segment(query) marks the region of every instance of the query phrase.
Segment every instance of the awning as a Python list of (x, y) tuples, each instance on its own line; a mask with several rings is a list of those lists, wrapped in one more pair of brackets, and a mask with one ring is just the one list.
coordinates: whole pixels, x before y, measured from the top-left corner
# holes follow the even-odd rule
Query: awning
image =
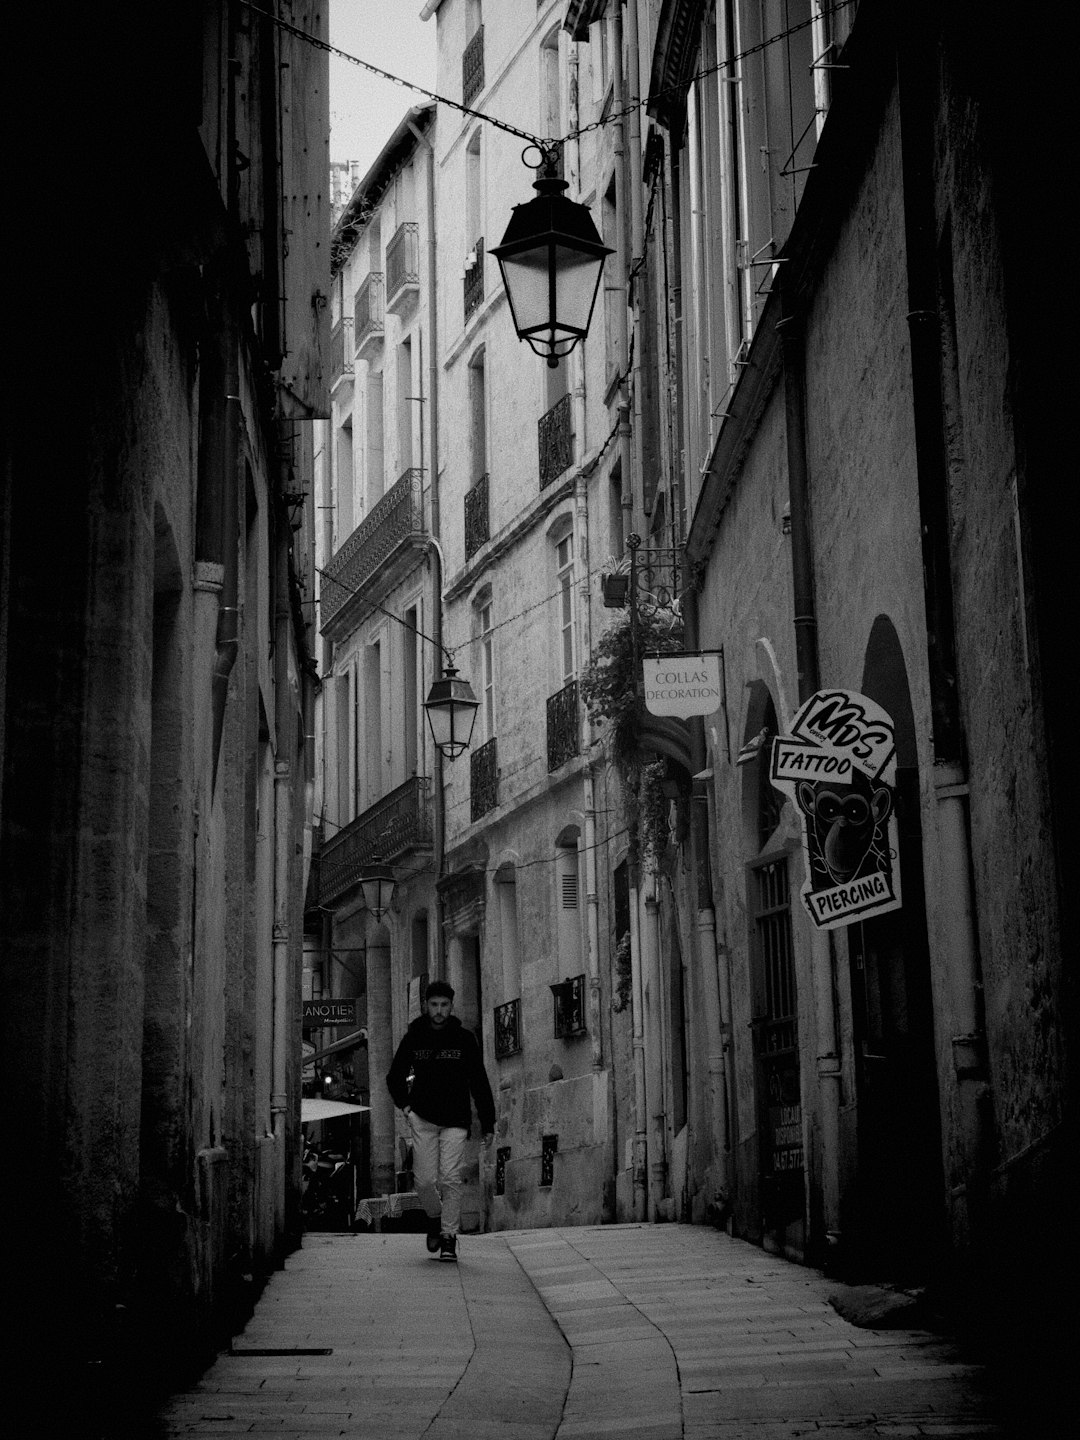
[(321, 1121), (368, 1111), (370, 1107), (316, 1097), (301, 1099), (301, 1123)]

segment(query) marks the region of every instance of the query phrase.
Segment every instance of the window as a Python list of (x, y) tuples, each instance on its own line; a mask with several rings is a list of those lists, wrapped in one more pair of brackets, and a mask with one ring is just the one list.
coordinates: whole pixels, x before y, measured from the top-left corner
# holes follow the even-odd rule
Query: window
[(556, 565), (558, 589), (560, 652), (560, 677), (563, 685), (573, 678), (575, 671), (575, 626), (573, 557), (573, 533), (569, 533), (556, 544)]
[(553, 1185), (554, 1175), (554, 1162), (558, 1147), (558, 1137), (555, 1133), (542, 1136), (541, 1173), (540, 1188), (548, 1188)]
[(367, 375), (365, 467), (366, 501), (369, 511), (384, 494), (384, 444), (383, 411), (384, 385), (382, 372), (369, 370)]
[(505, 1195), (505, 1182), (506, 1168), (511, 1156), (511, 1147), (498, 1147), (496, 1153), (495, 1190), (496, 1195)]
[(481, 675), (481, 720), (484, 739), (490, 739), (495, 733), (495, 700), (494, 683), (492, 602), (488, 597), (477, 608), (477, 620)]
[(582, 968), (582, 912), (580, 902), (578, 835), (575, 828), (571, 827), (560, 836), (556, 849), (555, 880), (556, 934), (558, 975), (573, 976)]
[(421, 661), (418, 637), (419, 621), (418, 610), (415, 606), (406, 610), (403, 634), (403, 694), (405, 763), (404, 768), (406, 777), (417, 774), (420, 730), (420, 711), (418, 703), (418, 679)]
[(482, 349), (470, 363), (468, 370), (469, 400), (471, 481), (475, 482), (487, 471), (486, 390), (485, 356)]
[(397, 472), (399, 476), (413, 466), (413, 411), (415, 407), (412, 371), (412, 352), (411, 337), (406, 337), (398, 347), (396, 382), (398, 459)]

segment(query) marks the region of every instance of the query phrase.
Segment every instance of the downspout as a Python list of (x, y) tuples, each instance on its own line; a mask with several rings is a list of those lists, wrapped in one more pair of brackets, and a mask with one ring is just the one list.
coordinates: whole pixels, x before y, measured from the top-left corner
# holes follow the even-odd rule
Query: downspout
[[(428, 392), (427, 418), (429, 431), (428, 454), (431, 543), (427, 549), (432, 562), (432, 621), (433, 637), (438, 647), (436, 676), (442, 668), (443, 607), (442, 592), (444, 568), (440, 540), (441, 523), (438, 444), (439, 424), (437, 261), (434, 149), (426, 133), (409, 120), (407, 126), (426, 153), (425, 180), (426, 237), (427, 242)], [(444, 900), (438, 886), (445, 869), (446, 829), (444, 758), (439, 750), (433, 747), (433, 857), (436, 881), (435, 900), (436, 909), (434, 974), (436, 978), (446, 979)]]
[[(640, 277), (644, 263), (643, 243), (641, 115), (640, 106), (640, 58), (638, 32), (637, 0), (626, 0), (627, 23), (626, 30), (628, 60), (630, 72), (626, 103), (629, 107), (629, 146), (624, 165), (630, 192), (631, 236), (631, 265), (627, 277), (627, 301), (632, 303), (634, 330), (638, 342), (634, 345), (632, 375), (633, 430), (635, 441), (633, 456), (635, 468), (633, 494), (637, 505), (644, 506), (643, 448), (642, 341), (641, 306), (638, 297), (641, 286)], [(631, 285), (630, 275), (637, 278)]]
[[(725, 1217), (729, 1208), (731, 1189), (729, 1173), (730, 1147), (727, 1126), (727, 1105), (725, 1057), (727, 1038), (719, 977), (716, 917), (713, 897), (708, 789), (713, 780), (708, 772), (703, 717), (693, 716), (688, 723), (694, 779), (692, 797), (692, 848), (697, 896), (698, 973), (700, 978), (706, 1048), (707, 1097), (713, 1178), (714, 1200), (718, 1214)], [(693, 652), (699, 645), (697, 593), (688, 586), (682, 596), (686, 648)]]
[(617, 361), (619, 368), (618, 400), (617, 406), (623, 541), (633, 532), (633, 505), (634, 501), (629, 391), (628, 386), (630, 369), (627, 283), (628, 271), (626, 212), (626, 162), (625, 129), (622, 113), (626, 105), (623, 66), (623, 39), (621, 5), (615, 4), (609, 23), (610, 52), (613, 57), (613, 113), (618, 117), (613, 124), (613, 149), (616, 193), (616, 266), (619, 284), (607, 287), (622, 294), (616, 307), (617, 325)]
[(929, 6), (915, 5), (905, 12), (897, 54), (913, 415), (922, 550), (934, 764), (933, 779), (939, 839), (935, 888), (949, 900), (938, 912), (942, 946), (952, 977), (953, 1060), (969, 1150), (968, 1174), (976, 1180), (976, 1195), (967, 1184), (962, 1191), (969, 1213), (986, 1200), (993, 1098), (987, 1081), (981, 967), (974, 914), (967, 759), (959, 700), (950, 543), (951, 532), (934, 191), (933, 101), (936, 90), (936, 32)]
[(660, 955), (659, 898), (657, 893), (656, 872), (650, 865), (643, 890), (645, 916), (643, 961), (648, 994), (646, 1010), (646, 1092), (648, 1107), (648, 1142), (649, 1220), (662, 1219), (667, 1181), (666, 1108), (661, 1039), (663, 1032), (663, 1000)]
[(645, 1071), (644, 992), (642, 969), (641, 928), (639, 922), (639, 883), (636, 875), (632, 877), (631, 902), (629, 906), (631, 965), (632, 1034), (635, 1126), (633, 1141), (632, 1177), (633, 1187), (633, 1216), (636, 1221), (644, 1221), (648, 1214), (647, 1165), (648, 1155), (647, 1132), (647, 1100)]
[(278, 1180), (274, 1203), (279, 1206), (283, 1200), (287, 1105), (287, 1043), (289, 1028), (290, 866), (293, 845), (292, 832), (293, 767), (295, 722), (290, 702), (289, 657), (291, 634), (291, 610), (289, 592), (289, 528), (282, 504), (277, 507), (278, 534), (276, 538), (274, 656), (275, 717), (274, 800), (275, 831), (273, 924), (272, 935), (273, 969), (271, 1118)]
[[(799, 701), (804, 703), (820, 687), (807, 462), (804, 334), (801, 318), (792, 313), (791, 298), (782, 288), (783, 316), (776, 328), (780, 336), (784, 383), (796, 658)], [(830, 934), (811, 927), (810, 956), (818, 1050), (816, 1068), (820, 1088), (822, 1216), (826, 1252), (838, 1246), (840, 1237), (839, 1123), (842, 1071), (838, 1046), (835, 1002), (834, 954)]]
[[(592, 754), (595, 737), (593, 723), (586, 709), (584, 721), (584, 751), (586, 763), (583, 773), (584, 851), (586, 877), (587, 967), (589, 991), (588, 1026), (591, 1043), (591, 1062), (594, 1073), (599, 1073), (603, 1067), (601, 988), (599, 965), (600, 940), (599, 933), (599, 903), (596, 852), (595, 800)], [(591, 593), (589, 582), (589, 531), (586, 475), (579, 470), (575, 483), (575, 500), (580, 548), (581, 573), (585, 576), (581, 592), (581, 607), (584, 654), (592, 654)]]

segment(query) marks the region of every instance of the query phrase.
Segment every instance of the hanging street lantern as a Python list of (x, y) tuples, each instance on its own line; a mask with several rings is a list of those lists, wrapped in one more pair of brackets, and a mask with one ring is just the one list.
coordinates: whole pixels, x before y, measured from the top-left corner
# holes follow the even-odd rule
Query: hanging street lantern
[(390, 907), (392, 902), (395, 888), (395, 881), (391, 867), (378, 862), (374, 862), (364, 867), (359, 882), (366, 906), (375, 920), (379, 921)]
[(515, 207), (501, 244), (490, 251), (498, 260), (517, 335), (553, 368), (587, 335), (606, 257), (614, 251), (603, 243), (587, 207), (564, 196), (568, 184), (557, 175), (558, 147), (542, 150), (541, 174), (534, 183), (537, 197)]
[(470, 745), (476, 714), (480, 703), (475, 697), (468, 681), (459, 677), (453, 664), (444, 665), (444, 675), (433, 683), (424, 705), (435, 746), (448, 760), (456, 759)]

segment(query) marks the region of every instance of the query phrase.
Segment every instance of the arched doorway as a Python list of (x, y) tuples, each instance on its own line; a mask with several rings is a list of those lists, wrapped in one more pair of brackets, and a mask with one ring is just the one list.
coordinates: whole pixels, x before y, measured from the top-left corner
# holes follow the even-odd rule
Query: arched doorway
[(857, 1103), (857, 1176), (850, 1218), (844, 1222), (845, 1248), (852, 1275), (914, 1285), (931, 1278), (943, 1252), (944, 1216), (940, 1118), (933, 1034), (933, 1012), (923, 876), (918, 772), (913, 712), (903, 653), (894, 625), (883, 615), (873, 625), (865, 659), (862, 692), (878, 703), (893, 717), (897, 752), (896, 792), (902, 908), (847, 927)]
[(759, 1205), (763, 1243), (781, 1253), (797, 1257), (805, 1252), (806, 1198), (797, 990), (792, 926), (789, 848), (782, 833), (782, 796), (768, 779), (771, 744), (779, 729), (774, 702), (765, 684), (757, 681), (752, 689), (740, 762), (744, 765), (743, 813), (747, 863), (747, 906), (757, 1122)]

